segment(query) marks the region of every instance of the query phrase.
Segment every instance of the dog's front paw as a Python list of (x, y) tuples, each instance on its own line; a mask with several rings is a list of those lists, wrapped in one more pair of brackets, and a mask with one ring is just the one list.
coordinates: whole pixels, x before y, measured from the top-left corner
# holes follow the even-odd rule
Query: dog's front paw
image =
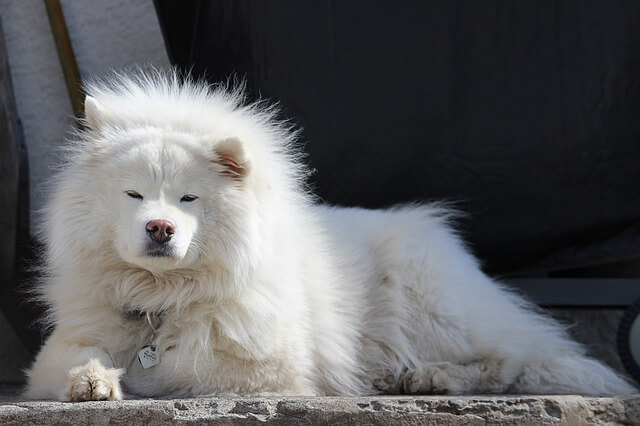
[(105, 368), (96, 358), (84, 365), (72, 368), (68, 373), (69, 381), (67, 395), (67, 399), (71, 401), (122, 400), (122, 393), (119, 381), (120, 377), (123, 372), (121, 369)]

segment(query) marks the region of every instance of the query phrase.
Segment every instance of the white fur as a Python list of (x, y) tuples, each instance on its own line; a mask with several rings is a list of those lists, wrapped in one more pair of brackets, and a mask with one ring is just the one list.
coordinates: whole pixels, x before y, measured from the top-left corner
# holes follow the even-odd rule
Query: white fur
[[(568, 339), (562, 328), (482, 273), (476, 261), (448, 225), (449, 211), (437, 205), (413, 205), (380, 210), (317, 206), (304, 188), (305, 172), (294, 149), (295, 133), (276, 118), (274, 109), (261, 104), (244, 104), (242, 92), (181, 80), (174, 73), (151, 72), (120, 76), (88, 86), (86, 129), (70, 143), (69, 158), (53, 186), (41, 233), (47, 245), (47, 277), (40, 291), (50, 310), (48, 318), (53, 330), (28, 374), (28, 396), (67, 399), (120, 399), (122, 394), (174, 396), (225, 394), (350, 395), (405, 392), (472, 393), (485, 392), (616, 394), (633, 393), (634, 389), (608, 367), (585, 356), (582, 348)], [(166, 257), (147, 256), (148, 237), (144, 225), (155, 218), (173, 221), (176, 229)], [(160, 316), (157, 342), (160, 364), (143, 371), (135, 353), (152, 340), (152, 329), (138, 311)], [(193, 202), (180, 202), (185, 193), (200, 197)], [(142, 201), (125, 194), (129, 189), (143, 195)]]

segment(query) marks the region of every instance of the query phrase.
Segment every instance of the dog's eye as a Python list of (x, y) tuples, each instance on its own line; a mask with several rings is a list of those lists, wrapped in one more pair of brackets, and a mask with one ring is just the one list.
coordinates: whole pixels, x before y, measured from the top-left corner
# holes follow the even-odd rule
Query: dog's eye
[(143, 196), (137, 192), (132, 190), (128, 190), (124, 192), (129, 196), (129, 197), (141, 200), (143, 199)]
[(187, 194), (183, 196), (180, 201), (183, 202), (191, 202), (197, 199), (198, 199), (198, 197), (194, 195), (190, 194)]

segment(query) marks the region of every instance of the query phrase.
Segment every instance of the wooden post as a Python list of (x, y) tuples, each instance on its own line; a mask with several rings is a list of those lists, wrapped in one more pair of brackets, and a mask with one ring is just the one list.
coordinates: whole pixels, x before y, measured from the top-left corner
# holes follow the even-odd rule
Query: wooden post
[(82, 80), (77, 65), (74, 52), (65, 21), (61, 5), (59, 0), (44, 0), (48, 16), (59, 58), (63, 71), (67, 88), (75, 116), (80, 118), (84, 112), (84, 95), (82, 89)]

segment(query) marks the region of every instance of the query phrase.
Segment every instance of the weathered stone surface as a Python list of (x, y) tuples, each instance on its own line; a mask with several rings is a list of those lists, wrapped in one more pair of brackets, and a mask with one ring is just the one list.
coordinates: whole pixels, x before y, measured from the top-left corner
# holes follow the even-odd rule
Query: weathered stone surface
[(558, 424), (563, 425), (618, 424), (629, 425), (640, 424), (640, 396), (608, 398), (589, 398), (578, 396), (485, 396), (451, 397), (431, 396), (409, 397), (305, 398), (284, 397), (280, 398), (204, 398), (161, 400), (142, 399), (108, 402), (65, 403), (46, 401), (27, 401), (7, 392), (0, 399), (0, 425), (47, 425), (90, 424), (94, 425), (165, 424), (246, 424), (267, 423), (277, 425), (336, 424), (379, 425), (405, 424), (410, 425), (527, 425)]

